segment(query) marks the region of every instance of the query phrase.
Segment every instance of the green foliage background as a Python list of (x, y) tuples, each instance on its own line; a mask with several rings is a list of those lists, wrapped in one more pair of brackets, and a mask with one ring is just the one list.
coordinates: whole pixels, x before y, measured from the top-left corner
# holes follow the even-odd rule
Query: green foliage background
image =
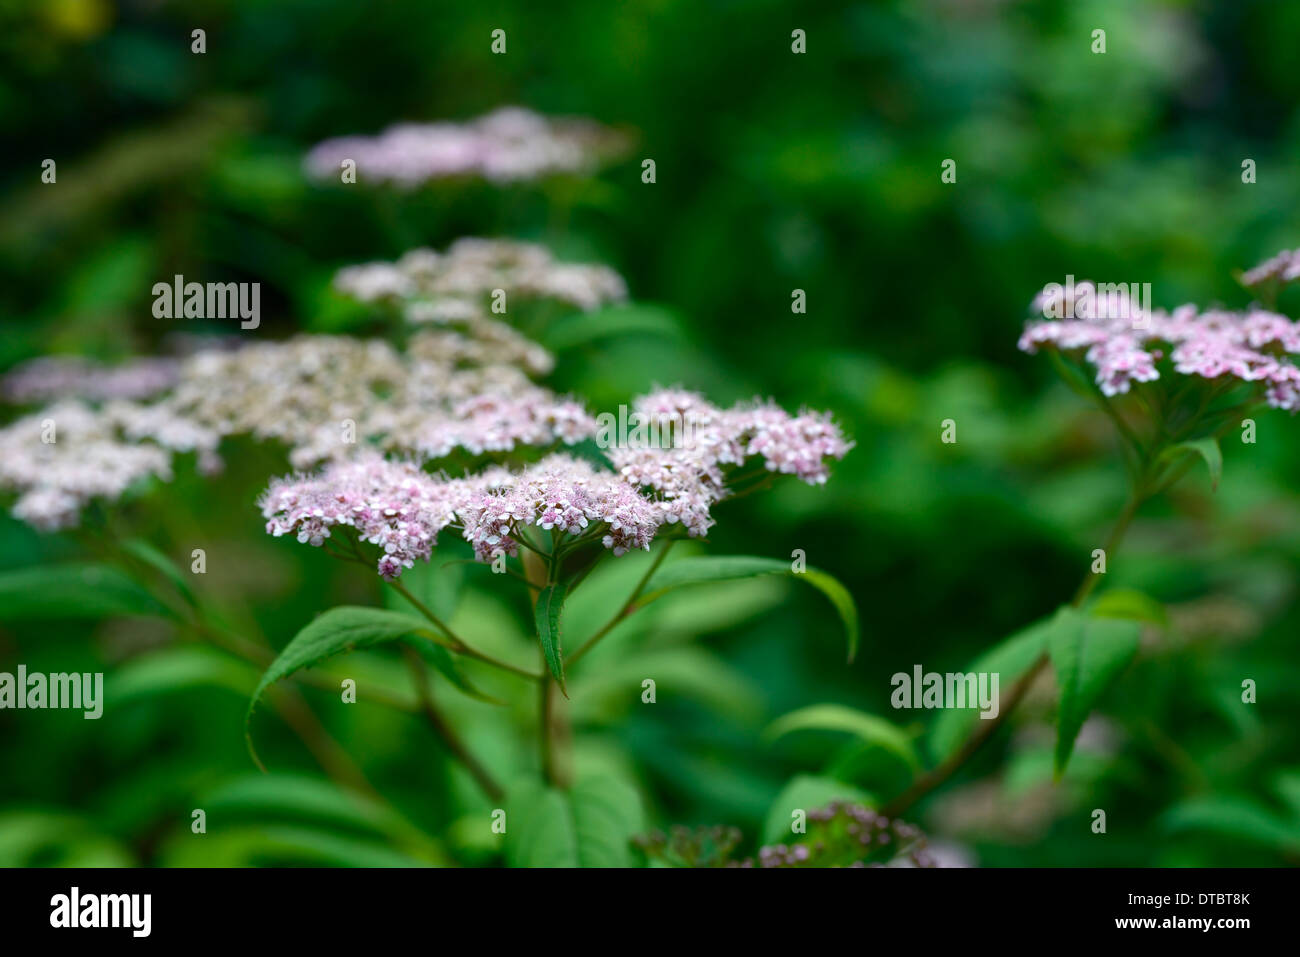
[[(756, 844), (773, 801), (796, 775), (831, 776), (885, 797), (906, 784), (907, 764), (839, 732), (762, 733), (781, 714), (836, 702), (891, 719), (915, 738), (933, 717), (888, 708), (893, 672), (962, 670), (984, 650), (1067, 602), (1126, 490), (1109, 424), (1014, 346), (1033, 293), (1066, 276), (1152, 283), (1157, 305), (1247, 302), (1232, 273), (1299, 241), (1299, 4), (1136, 0), (815, 2), (426, 2), (3, 0), (1, 4), (0, 368), (41, 353), (73, 352), (111, 358), (154, 349), (177, 326), (150, 316), (150, 286), (174, 274), (262, 282), (263, 335), (363, 330), (327, 291), (333, 269), (472, 234), (539, 239), (567, 258), (605, 261), (627, 276), (634, 299), (671, 333), (604, 337), (564, 352), (552, 383), (608, 410), (655, 383), (700, 389), (721, 403), (759, 395), (830, 410), (858, 444), (822, 490), (793, 484), (721, 508), (709, 551), (786, 558), (795, 548), (850, 587), (863, 619), (863, 647), (847, 667), (836, 613), (816, 592), (770, 577), (671, 596), (614, 635), (571, 686), (579, 766), (629, 782), (641, 793), (648, 825), (735, 823)], [(1052, 697), (1035, 702), (913, 819), (981, 865), (1293, 864), (1300, 853), (1300, 678), (1295, 647), (1300, 611), (1300, 423), (1271, 412), (1252, 447), (1228, 438), (1219, 492), (1197, 476), (1142, 512), (1105, 585), (1143, 590), (1168, 605), (1171, 627), (1146, 634), (1136, 661), (1099, 703), (1104, 723), (1080, 742), (1062, 782), (1052, 783)], [(298, 685), (298, 700), (314, 711), (383, 799), (349, 800), (278, 717), (258, 715), (254, 731), (271, 776), (254, 772), (241, 732), (256, 673), (186, 644), (159, 618), (0, 623), (0, 669), (109, 671), (109, 709), (98, 723), (65, 712), (0, 711), (0, 863), (497, 863), (509, 854), (486, 829), (490, 806), (414, 716), (336, 702), (338, 694)], [(316, 613), (337, 604), (382, 604), (377, 578), (263, 533), (253, 500), (269, 476), (288, 471), (280, 449), (232, 448), (225, 474), (146, 490), (116, 520), (185, 567), (190, 547), (206, 547), (209, 573), (195, 585), (228, 622), (281, 646)], [(304, 150), (325, 136), (375, 132), (396, 121), (470, 118), (506, 103), (590, 117), (637, 132), (632, 154), (592, 179), (505, 187), (450, 182), (416, 192), (312, 186), (300, 172)], [(434, 691), (470, 744), (504, 774), (528, 766), (530, 700), (502, 709), (463, 698), (440, 680)], [(454, 566), (428, 587), (455, 600), (456, 622), (504, 647), (530, 641), (527, 608), (501, 597), (482, 569)], [(42, 536), (0, 517), (0, 565), (8, 571), (87, 554), (72, 538)], [(408, 693), (395, 657), (371, 650), (331, 666)], [(207, 810), (209, 834), (190, 835), (190, 809)], [(600, 621), (602, 608), (574, 608), (569, 626)], [(38, 182), (43, 158), (58, 160), (58, 186)], [(490, 31), (507, 30), (508, 55), (489, 55)], [(645, 676), (659, 680), (659, 704), (639, 703)], [(790, 314), (791, 289), (807, 290), (808, 315)], [(640, 183), (640, 158), (656, 159), (658, 183)], [(632, 583), (641, 568), (631, 558), (608, 573)], [(944, 418), (958, 421), (957, 445), (937, 441)], [(1240, 704), (1242, 679), (1258, 682), (1258, 705)], [(188, 52), (193, 28), (207, 29), (207, 54)], [(790, 54), (793, 28), (807, 30), (808, 54)], [(1108, 834), (1091, 833), (1091, 809), (1107, 810)], [(957, 160), (957, 184), (940, 183), (943, 159)], [(1092, 29), (1106, 29), (1107, 53), (1090, 52)], [(1258, 163), (1258, 183), (1241, 183), (1244, 158)]]

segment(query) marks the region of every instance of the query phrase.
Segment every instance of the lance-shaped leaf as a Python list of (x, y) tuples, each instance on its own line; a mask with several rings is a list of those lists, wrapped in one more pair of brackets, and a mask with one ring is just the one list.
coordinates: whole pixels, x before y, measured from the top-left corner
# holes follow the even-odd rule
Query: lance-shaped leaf
[(890, 721), (853, 708), (835, 704), (817, 704), (790, 712), (773, 722), (763, 734), (771, 740), (799, 730), (825, 730), (847, 732), (865, 742), (876, 745), (893, 754), (914, 770), (919, 768), (920, 762), (909, 734)]
[(1223, 468), (1222, 452), (1217, 439), (1213, 437), (1207, 437), (1180, 443), (1163, 450), (1160, 456), (1160, 460), (1173, 461), (1187, 454), (1199, 455), (1205, 462), (1209, 471), (1212, 490), (1217, 490)]
[(543, 588), (538, 596), (535, 607), (535, 618), (538, 637), (549, 669), (563, 693), (567, 696), (563, 667), (560, 631), (560, 620), (566, 589), (564, 583), (554, 583)]
[(676, 588), (769, 575), (784, 575), (803, 581), (821, 591), (835, 607), (844, 625), (848, 643), (848, 660), (852, 661), (856, 653), (859, 637), (858, 613), (852, 596), (838, 580), (823, 571), (811, 568), (798, 572), (793, 569), (791, 562), (754, 556), (730, 556), (720, 557), (700, 556), (683, 558), (660, 569), (653, 577), (636, 603), (636, 607), (642, 607)]
[(352, 606), (339, 606), (323, 613), (302, 629), (284, 648), (264, 673), (250, 701), (245, 720), (245, 735), (250, 753), (257, 764), (262, 767), (252, 743), (250, 725), (254, 710), (269, 686), (299, 670), (351, 651), (397, 640), (410, 635), (430, 635), (429, 626), (421, 619), (389, 610)]
[(98, 564), (76, 563), (37, 566), (0, 573), (0, 620), (63, 619), (95, 619), (119, 616), (168, 616), (168, 610), (128, 575), (116, 567)]
[(1114, 618), (1094, 618), (1075, 613), (1053, 631), (1048, 641), (1048, 648), (1060, 691), (1058, 711), (1058, 738), (1055, 753), (1055, 766), (1058, 776), (1064, 771), (1083, 723), (1099, 698), (1134, 656), (1139, 646), (1140, 625), (1137, 621)]

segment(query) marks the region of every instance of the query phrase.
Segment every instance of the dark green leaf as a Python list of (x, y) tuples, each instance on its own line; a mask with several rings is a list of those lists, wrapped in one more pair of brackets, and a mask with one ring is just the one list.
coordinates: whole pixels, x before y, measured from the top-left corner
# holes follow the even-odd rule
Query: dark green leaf
[[(1009, 689), (1035, 662), (1046, 650), (1048, 638), (1054, 629), (1061, 626), (1065, 617), (1073, 613), (1071, 609), (1061, 609), (1058, 613), (1037, 622), (1018, 632), (986, 652), (968, 666), (966, 673), (996, 673), (999, 677), (999, 693)], [(970, 734), (976, 721), (980, 720), (978, 708), (970, 707), (962, 709), (952, 708), (941, 711), (930, 729), (929, 742), (931, 754), (937, 760), (943, 760), (952, 754)]]
[(1223, 464), (1222, 453), (1217, 439), (1212, 436), (1176, 444), (1164, 450), (1159, 457), (1163, 460), (1175, 460), (1187, 454), (1198, 454), (1205, 462), (1209, 471), (1212, 490), (1216, 490), (1222, 475)]
[(171, 559), (149, 543), (140, 539), (133, 539), (123, 544), (123, 550), (141, 561), (161, 574), (172, 584), (183, 599), (192, 607), (196, 607), (197, 603), (194, 595), (182, 572)]
[(1048, 647), (1060, 692), (1058, 711), (1058, 735), (1055, 753), (1055, 768), (1058, 775), (1064, 771), (1083, 723), (1102, 694), (1134, 656), (1138, 648), (1141, 625), (1135, 621), (1113, 618), (1092, 618), (1073, 611), (1051, 634)]
[(274, 683), (305, 667), (309, 667), (344, 653), (413, 635), (430, 635), (429, 627), (422, 619), (383, 609), (352, 606), (340, 606), (324, 612), (300, 631), (279, 654), (263, 675), (250, 701), (245, 720), (245, 736), (254, 760), (258, 760), (252, 745), (249, 725), (254, 710), (266, 690)]
[(560, 620), (565, 594), (565, 584), (555, 583), (545, 587), (538, 596), (535, 608), (536, 630), (550, 671), (562, 690), (567, 697), (563, 667), (560, 628)]
[(107, 565), (79, 563), (75, 564), (38, 566), (0, 573), (0, 620), (61, 619), (95, 619), (119, 616), (167, 616), (167, 610), (142, 587), (121, 570)]

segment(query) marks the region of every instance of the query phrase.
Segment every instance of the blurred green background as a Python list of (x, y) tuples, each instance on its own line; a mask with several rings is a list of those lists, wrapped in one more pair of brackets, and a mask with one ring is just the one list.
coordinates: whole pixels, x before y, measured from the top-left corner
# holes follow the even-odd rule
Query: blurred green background
[[(156, 350), (177, 325), (151, 317), (151, 285), (176, 273), (262, 283), (262, 336), (356, 331), (327, 288), (335, 268), (474, 235), (537, 239), (566, 259), (604, 261), (626, 275), (635, 302), (664, 319), (672, 335), (607, 337), (563, 353), (550, 384), (608, 410), (655, 383), (699, 389), (721, 404), (758, 395), (830, 410), (858, 445), (820, 490), (794, 484), (720, 508), (709, 551), (787, 557), (796, 548), (851, 587), (864, 620), (862, 653), (847, 667), (834, 612), (812, 590), (753, 581), (675, 600), (601, 650), (603, 668), (575, 692), (578, 761), (630, 776), (646, 795), (650, 824), (735, 824), (756, 844), (769, 804), (794, 775), (833, 773), (886, 797), (906, 783), (896, 761), (830, 732), (765, 739), (761, 730), (786, 711), (826, 701), (852, 705), (919, 731), (929, 716), (888, 709), (893, 672), (961, 670), (985, 648), (1068, 600), (1126, 490), (1106, 420), (1054, 381), (1048, 362), (1015, 351), (1034, 292), (1066, 277), (1152, 283), (1156, 305), (1248, 301), (1232, 273), (1300, 241), (1299, 4), (1267, 2), (911, 0), (866, 3), (650, 0), (536, 3), (1, 0), (0, 369), (36, 355), (71, 352), (109, 359)], [(1260, 419), (1256, 446), (1226, 441), (1224, 482), (1213, 496), (1200, 474), (1143, 511), (1106, 584), (1139, 588), (1169, 604), (1173, 626), (1146, 638), (1140, 658), (1105, 699), (1062, 783), (1051, 782), (1051, 696), (1034, 701), (954, 781), (909, 814), (957, 859), (984, 865), (1239, 865), (1295, 863), (1300, 856), (1300, 685), (1295, 646), (1300, 613), (1300, 423), (1273, 412)], [(333, 705), (331, 692), (299, 693), (383, 799), (347, 802), (279, 718), (259, 716), (254, 730), (273, 777), (255, 776), (240, 733), (253, 671), (218, 663), (151, 620), (0, 625), (0, 669), (109, 671), (106, 719), (0, 711), (0, 863), (495, 862), (484, 801), (412, 716)], [(183, 473), (130, 505), (122, 520), (181, 562), (195, 541), (209, 549), (203, 589), (227, 618), (281, 646), (315, 613), (333, 604), (381, 601), (376, 578), (263, 534), (253, 497), (286, 463), (275, 449), (238, 446), (215, 482)], [(300, 162), (315, 141), (410, 120), (467, 119), (510, 103), (634, 130), (633, 151), (593, 177), (499, 187), (479, 182), (436, 183), (417, 192), (310, 184)], [(505, 768), (529, 747), (516, 728), (532, 701), (504, 713), (446, 693), (439, 698), (472, 743)], [(527, 640), (521, 611), (472, 568), (461, 572), (457, 620), (502, 642)], [(70, 536), (43, 536), (0, 518), (0, 563), (8, 569), (84, 554)], [(643, 674), (675, 689), (652, 708), (638, 702)], [(193, 807), (208, 809), (210, 834), (190, 836)], [(384, 675), (398, 666), (378, 653), (357, 664)], [(1258, 681), (1258, 705), (1240, 704), (1242, 679)], [(58, 160), (58, 185), (39, 183), (44, 158)], [(207, 54), (190, 54), (190, 30), (207, 30)], [(1090, 833), (1091, 809), (1107, 810), (1108, 834)], [(494, 28), (507, 30), (508, 54), (489, 54)], [(958, 421), (957, 445), (938, 442), (945, 418)], [(790, 313), (793, 288), (807, 291), (807, 315)], [(808, 53), (790, 53), (792, 29), (806, 30)], [(656, 159), (657, 183), (640, 182), (644, 157)], [(939, 180), (946, 158), (957, 160), (956, 184)], [(1241, 182), (1245, 158), (1257, 162), (1258, 182)], [(1107, 53), (1090, 51), (1096, 28), (1106, 30)]]

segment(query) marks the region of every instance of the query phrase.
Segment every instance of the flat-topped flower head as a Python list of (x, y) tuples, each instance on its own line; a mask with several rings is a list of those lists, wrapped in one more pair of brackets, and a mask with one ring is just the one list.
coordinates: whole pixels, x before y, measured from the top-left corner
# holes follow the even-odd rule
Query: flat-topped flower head
[(77, 356), (48, 356), (29, 360), (6, 373), (0, 381), (0, 392), (7, 401), (17, 404), (44, 402), (67, 398), (79, 398), (94, 402), (117, 399), (142, 400), (156, 397), (173, 387), (178, 377), (180, 362), (176, 358), (158, 357), (135, 358), (118, 364), (107, 364)]
[(340, 180), (345, 163), (355, 163), (356, 181), (363, 184), (389, 183), (402, 188), (414, 188), (431, 181), (455, 177), (479, 177), (498, 184), (525, 181), (557, 174), (587, 174), (626, 148), (626, 136), (589, 120), (574, 118), (549, 118), (523, 108), (506, 107), (469, 122), (405, 123), (393, 126), (374, 136), (347, 136), (326, 140), (312, 149), (304, 160), (308, 174), (317, 180)]
[(1172, 312), (1132, 310), (1124, 302), (1099, 298), (1079, 315), (1066, 308), (1063, 319), (1050, 310), (1069, 306), (1045, 291), (1035, 303), (1053, 317), (1029, 322), (1019, 341), (1019, 349), (1032, 353), (1045, 346), (1081, 355), (1094, 368), (1096, 385), (1108, 398), (1129, 392), (1134, 382), (1151, 382), (1162, 378), (1162, 372), (1198, 377), (1221, 382), (1258, 383), (1268, 404), (1293, 411), (1300, 407), (1300, 394), (1297, 390), (1298, 370), (1290, 357), (1300, 353), (1300, 325), (1281, 315), (1255, 307), (1239, 312), (1213, 309), (1202, 311), (1191, 305), (1183, 305)]
[(144, 406), (119, 400), (99, 409), (70, 399), (19, 419), (0, 430), (0, 490), (18, 493), (12, 509), (14, 516), (45, 532), (76, 526), (85, 507), (92, 501), (116, 502), (133, 485), (147, 479), (170, 480), (174, 453), (197, 452), (200, 469), (215, 470), (217, 434), (175, 416), (167, 406)]
[(337, 272), (333, 285), (337, 291), (365, 303), (381, 302), (402, 304), (405, 317), (412, 323), (469, 323), (488, 317), (493, 296), (500, 290), (507, 295), (507, 303), (519, 300), (552, 300), (586, 312), (627, 299), (627, 287), (622, 277), (609, 267), (597, 264), (561, 262), (543, 245), (513, 240), (466, 237), (453, 242), (444, 253), (426, 249), (411, 250), (394, 262), (376, 262), (346, 267)]
[(1284, 250), (1242, 274), (1241, 282), (1248, 287), (1260, 287), (1272, 281), (1284, 284), (1300, 280), (1300, 249), (1295, 250)]

